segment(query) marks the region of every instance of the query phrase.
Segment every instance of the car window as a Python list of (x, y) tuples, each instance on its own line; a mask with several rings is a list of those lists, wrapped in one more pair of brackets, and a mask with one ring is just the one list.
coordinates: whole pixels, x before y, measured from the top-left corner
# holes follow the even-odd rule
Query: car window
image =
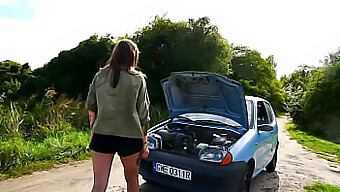
[(272, 110), (272, 109), (269, 104), (265, 102), (264, 105), (265, 103), (265, 107), (267, 112), (269, 124), (271, 124), (273, 122), (274, 118), (274, 114)]
[(257, 101), (257, 124), (260, 125), (265, 124), (269, 124), (269, 120), (267, 112), (263, 101), (259, 101), (258, 103)]
[(253, 124), (252, 115), (254, 113), (253, 110), (253, 101), (247, 100), (246, 101), (247, 112), (248, 118), (248, 124), (250, 128), (251, 128)]

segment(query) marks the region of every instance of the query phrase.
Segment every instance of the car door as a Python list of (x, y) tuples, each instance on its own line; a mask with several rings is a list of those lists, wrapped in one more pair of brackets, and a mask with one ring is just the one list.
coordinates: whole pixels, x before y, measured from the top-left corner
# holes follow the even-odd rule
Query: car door
[(255, 152), (256, 163), (255, 172), (261, 171), (266, 165), (270, 160), (273, 154), (272, 147), (273, 149), (273, 140), (272, 142), (273, 131), (265, 131), (259, 130), (259, 126), (264, 125), (269, 125), (273, 122), (273, 118), (272, 115), (267, 115), (269, 114), (266, 108), (265, 103), (264, 101), (258, 101), (257, 104), (257, 118), (256, 116), (257, 122), (256, 121), (257, 125), (256, 127), (257, 131), (257, 136), (256, 140), (257, 148)]
[(273, 155), (274, 155), (278, 142), (278, 130), (277, 123), (276, 119), (275, 114), (272, 107), (271, 106), (268, 102), (264, 102), (264, 103), (267, 113), (269, 120), (269, 125), (274, 128), (273, 129), (271, 132), (271, 142), (272, 144), (271, 153), (270, 153), (271, 155), (268, 160), (268, 163), (271, 160)]

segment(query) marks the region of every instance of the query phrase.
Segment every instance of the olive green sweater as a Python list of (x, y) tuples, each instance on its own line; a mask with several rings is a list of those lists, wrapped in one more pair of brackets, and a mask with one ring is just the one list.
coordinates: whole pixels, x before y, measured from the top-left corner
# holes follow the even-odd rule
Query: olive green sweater
[(85, 106), (88, 110), (96, 112), (96, 118), (94, 123), (92, 126), (92, 131), (99, 134), (110, 135), (132, 138), (142, 138), (143, 134), (142, 125), (147, 126), (150, 119), (149, 116), (149, 100), (145, 80), (143, 76), (139, 74), (135, 75), (122, 71), (120, 73), (119, 81), (116, 87), (112, 88), (110, 84), (112, 72), (111, 70), (108, 72), (101, 69), (94, 77), (92, 82), (90, 85), (88, 94)]

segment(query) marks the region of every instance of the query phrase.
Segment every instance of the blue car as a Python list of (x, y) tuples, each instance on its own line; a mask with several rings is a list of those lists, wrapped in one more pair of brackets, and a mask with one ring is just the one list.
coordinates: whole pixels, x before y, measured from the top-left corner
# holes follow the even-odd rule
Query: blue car
[(211, 73), (201, 72), (175, 72), (161, 82), (170, 114), (170, 118), (148, 130), (148, 146), (150, 150), (149, 157), (141, 160), (140, 173), (146, 181), (152, 181), (186, 191), (198, 191), (228, 192), (249, 191), (250, 183), (262, 170), (271, 171), (275, 170), (277, 160), (278, 138), (278, 130), (277, 123), (273, 109), (268, 101), (258, 97), (245, 96), (241, 84), (237, 81)]

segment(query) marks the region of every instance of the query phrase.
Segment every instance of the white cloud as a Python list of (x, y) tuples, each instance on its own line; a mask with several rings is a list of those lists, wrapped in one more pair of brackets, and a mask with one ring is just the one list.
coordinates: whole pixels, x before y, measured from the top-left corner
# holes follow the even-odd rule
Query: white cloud
[(0, 0), (0, 5), (11, 5), (15, 4), (15, 0)]
[[(338, 36), (340, 32), (340, 25), (337, 24), (340, 13), (337, 9), (340, 4), (337, 0), (312, 1), (302, 0), (274, 1), (270, 0), (208, 1), (179, 0), (167, 1), (145, 0), (141, 1), (135, 0), (128, 1), (94, 0), (60, 0), (56, 1), (28, 0), (30, 6), (34, 7), (34, 18), (29, 21), (19, 21), (0, 18), (1, 31), (0, 40), (0, 60), (10, 59), (22, 63), (29, 62), (33, 68), (39, 67), (57, 55), (61, 51), (73, 48), (81, 41), (96, 33), (100, 35), (110, 33), (114, 36), (121, 36), (132, 33), (145, 26), (157, 15), (167, 14), (173, 21), (186, 20), (191, 17), (195, 19), (205, 16), (210, 17), (212, 23), (218, 26), (221, 33), (230, 43), (241, 44), (257, 50), (265, 56), (274, 55), (277, 63), (278, 76), (292, 72), (300, 64), (315, 64), (327, 54), (340, 46), (340, 40)], [(4, 2), (13, 2), (9, 0), (0, 0), (0, 4)]]

